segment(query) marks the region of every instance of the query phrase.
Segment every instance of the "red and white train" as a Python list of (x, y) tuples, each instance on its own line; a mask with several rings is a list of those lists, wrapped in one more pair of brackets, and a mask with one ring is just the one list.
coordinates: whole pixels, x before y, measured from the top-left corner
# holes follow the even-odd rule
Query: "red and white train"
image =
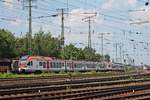
[(103, 64), (101, 62), (97, 62), (81, 61), (66, 60), (62, 60), (52, 59), (51, 57), (35, 56), (23, 56), (19, 59), (18, 66), (19, 66), (18, 71), (21, 72), (34, 72), (51, 71), (63, 71), (61, 70), (66, 71), (89, 71), (93, 70), (100, 71), (114, 71), (112, 70), (119, 71), (123, 71), (123, 68), (120, 66), (115, 67), (111, 64), (107, 63)]

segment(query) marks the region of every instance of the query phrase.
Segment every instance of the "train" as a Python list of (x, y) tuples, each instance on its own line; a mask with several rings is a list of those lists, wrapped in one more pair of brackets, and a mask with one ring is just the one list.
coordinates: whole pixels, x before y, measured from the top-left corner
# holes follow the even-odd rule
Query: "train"
[[(51, 71), (55, 72), (66, 71), (66, 72), (77, 71), (83, 72), (88, 71), (94, 71), (92, 70), (99, 71), (123, 71), (123, 66), (114, 66), (114, 64), (110, 63), (106, 62), (108, 63), (97, 62), (87, 61), (81, 61), (67, 60), (55, 59), (51, 57), (37, 56), (31, 56), (25, 55), (27, 56), (21, 56), (19, 60), (14, 62), (13, 65), (12, 65), (13, 67), (12, 69), (17, 70), (17, 71), (22, 73), (27, 72), (27, 73), (30, 72), (28, 73), (36, 72), (40, 73), (44, 71)], [(19, 64), (18, 65), (18, 69), (17, 67), (17, 64)], [(15, 68), (14, 66), (16, 66)], [(15, 65), (14, 64), (16, 64), (16, 65)]]

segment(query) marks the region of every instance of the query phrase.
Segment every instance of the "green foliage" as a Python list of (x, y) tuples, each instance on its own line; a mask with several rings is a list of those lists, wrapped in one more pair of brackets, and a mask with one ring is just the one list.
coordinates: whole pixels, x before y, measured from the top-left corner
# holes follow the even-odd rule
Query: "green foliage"
[(63, 70), (62, 70), (58, 73), (60, 74), (64, 74), (67, 73)]
[(94, 69), (93, 71), (92, 69), (91, 74), (96, 75), (97, 73)]
[(51, 33), (45, 33), (41, 31), (37, 33), (36, 33), (33, 39), (33, 51), (34, 55), (47, 56), (55, 57), (59, 57), (60, 52), (61, 48), (60, 47), (60, 43), (59, 45), (60, 41), (59, 42), (58, 38), (55, 38), (51, 36)]
[(95, 58), (95, 53), (96, 51), (95, 50), (91, 48), (85, 47), (83, 51), (85, 56), (85, 60), (90, 61), (94, 60)]
[(76, 71), (71, 74), (74, 76), (78, 76), (76, 75), (81, 76), (82, 74), (82, 72)]
[[(102, 56), (100, 54), (96, 53), (96, 51), (94, 49), (86, 47), (83, 49), (75, 47), (73, 44), (72, 44), (65, 46), (63, 50), (61, 52), (61, 58), (71, 60), (79, 60), (94, 61), (102, 61)], [(110, 60), (110, 56), (108, 55), (105, 55), (104, 57), (105, 59), (103, 60), (108, 61)]]
[(15, 47), (15, 39), (14, 35), (10, 32), (6, 30), (2, 29), (1, 31), (0, 29), (0, 58), (10, 58), (15, 56), (15, 50), (16, 52)]
[(124, 66), (126, 72), (127, 72), (135, 70), (135, 67), (128, 65), (130, 66)]
[[(28, 54), (29, 52), (29, 38), (30, 38), (32, 42), (31, 45), (32, 48), (30, 49), (31, 53), (31, 55), (40, 56), (49, 56), (63, 59), (72, 60), (78, 60), (95, 61), (102, 61), (102, 56), (99, 54), (95, 52), (97, 51), (92, 48), (85, 47), (84, 49), (78, 48), (76, 47), (72, 44), (68, 45), (63, 48), (62, 49), (61, 41), (59, 37), (52, 37), (51, 33), (49, 32), (47, 32), (47, 33), (41, 30), (33, 35), (32, 39), (30, 34), (26, 34), (26, 36), (22, 37), (16, 37), (10, 32), (6, 30), (1, 29), (0, 32), (0, 58), (7, 58), (18, 57), (22, 55)], [(109, 61), (110, 60), (110, 56), (109, 55), (105, 55), (104, 58), (105, 61)]]
[(84, 54), (82, 50), (82, 49), (77, 48), (73, 45), (71, 44), (66, 46), (65, 46), (63, 50), (61, 52), (61, 57), (65, 59), (67, 59), (70, 60), (68, 59), (75, 60), (79, 60), (84, 59)]
[[(76, 77), (91, 77), (95, 76), (93, 77), (97, 76), (101, 77), (99, 76), (110, 76), (114, 74), (113, 72), (98, 72), (94, 71), (86, 72), (81, 72), (75, 71), (77, 72), (70, 72), (66, 73), (66, 72), (61, 73), (63, 72), (58, 73), (52, 72), (45, 72), (47, 73), (43, 72), (42, 74), (20, 74), (6, 73), (0, 73), (0, 79), (7, 78), (24, 78), (39, 77), (50, 77), (48, 78), (54, 77), (58, 78), (69, 77), (71, 78)], [(130, 80), (132, 79), (130, 78), (129, 78)]]
[(109, 61), (108, 62), (110, 61), (110, 56), (109, 55), (105, 55), (104, 57), (105, 61)]

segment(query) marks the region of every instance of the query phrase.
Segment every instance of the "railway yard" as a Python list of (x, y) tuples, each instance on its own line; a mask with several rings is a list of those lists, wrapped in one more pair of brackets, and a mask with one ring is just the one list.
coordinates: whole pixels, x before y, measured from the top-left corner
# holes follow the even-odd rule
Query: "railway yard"
[(5, 79), (0, 79), (0, 100), (149, 100), (150, 96), (150, 72), (137, 72), (139, 73), (117, 74), (105, 76), (85, 77), (43, 77), (25, 78)]
[(0, 100), (150, 100), (150, 37), (150, 0), (0, 0), (0, 13), (1, 11), (0, 20)]

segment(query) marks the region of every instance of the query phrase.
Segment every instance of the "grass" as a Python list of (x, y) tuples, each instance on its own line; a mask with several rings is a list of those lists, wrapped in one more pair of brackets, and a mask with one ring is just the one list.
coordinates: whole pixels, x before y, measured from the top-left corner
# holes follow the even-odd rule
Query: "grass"
[(114, 74), (114, 72), (98, 72), (94, 71), (86, 72), (81, 72), (75, 71), (77, 72), (61, 72), (57, 73), (53, 72), (44, 72), (41, 74), (21, 74), (7, 73), (0, 73), (0, 78), (23, 78), (38, 77), (85, 77), (100, 76), (110, 76)]

